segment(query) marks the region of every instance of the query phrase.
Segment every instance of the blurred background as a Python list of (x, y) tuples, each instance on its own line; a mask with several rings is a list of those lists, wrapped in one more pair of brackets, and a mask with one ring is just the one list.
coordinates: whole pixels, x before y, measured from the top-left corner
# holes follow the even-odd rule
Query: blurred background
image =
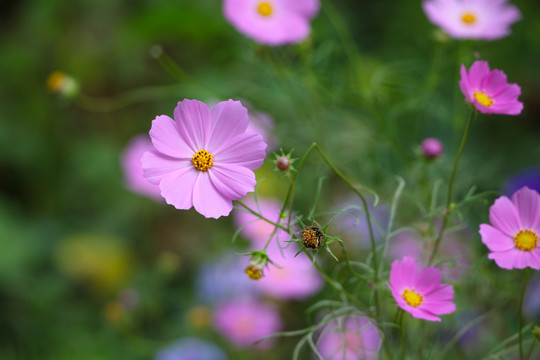
[[(473, 127), (458, 176), (456, 198), (461, 199), (475, 184), (478, 191), (508, 191), (516, 182), (540, 189), (540, 41), (540, 3), (535, 0), (513, 0), (524, 15), (507, 38), (491, 42), (459, 42), (448, 38), (427, 21), (418, 0), (322, 1), (321, 11), (313, 21), (311, 37), (300, 44), (275, 48), (259, 45), (236, 31), (223, 17), (221, 0), (129, 0), (19, 0), (0, 3), (0, 360), (55, 359), (153, 359), (165, 351), (186, 351), (190, 346), (209, 353), (204, 359), (289, 359), (298, 338), (279, 339), (270, 345), (254, 347), (228, 337), (217, 319), (218, 285), (224, 283), (222, 270), (211, 271), (217, 264), (234, 269), (227, 290), (253, 286), (241, 284), (249, 241), (243, 238), (230, 242), (237, 228), (232, 218), (206, 219), (193, 210), (179, 211), (130, 182), (127, 150), (135, 137), (147, 134), (156, 115), (171, 115), (177, 102), (185, 98), (198, 99), (211, 104), (232, 98), (248, 106), (251, 116), (258, 117), (274, 152), (281, 147), (299, 157), (316, 140), (339, 168), (353, 179), (376, 190), (387, 205), (391, 200), (400, 175), (407, 184), (398, 212), (398, 224), (422, 230), (429, 202), (444, 196), (431, 191), (438, 181), (444, 190), (469, 110), (458, 87), (460, 63), (470, 66), (475, 59), (487, 59), (492, 67), (504, 70), (510, 82), (521, 85), (524, 110), (521, 116), (481, 116)], [(478, 277), (462, 282), (455, 280), (461, 312), (449, 318), (454, 330), (466, 319), (492, 311), (480, 332), (456, 350), (461, 358), (476, 359), (517, 329), (515, 314), (518, 272), (502, 271), (489, 262), (476, 230), (479, 222), (485, 222), (493, 196), (464, 206), (457, 235), (468, 246), (468, 264)], [(295, 208), (305, 214), (311, 207), (318, 178), (327, 176), (318, 210), (342, 208), (351, 195), (316, 156), (312, 156), (298, 179)], [(302, 297), (294, 299), (265, 294), (260, 300), (278, 320), (268, 320), (272, 331), (301, 329), (313, 323), (315, 317), (303, 313), (315, 301), (336, 296), (327, 288)], [(270, 154), (258, 174), (260, 196), (281, 199), (289, 181), (274, 171)], [(423, 160), (419, 143), (427, 137), (437, 137), (444, 143), (445, 153), (433, 163)], [(358, 235), (347, 233), (352, 225), (331, 226), (334, 235), (348, 240), (355, 257), (365, 256)], [(527, 319), (540, 322), (540, 311), (532, 299)], [(335, 263), (327, 256), (320, 260), (331, 271)], [(448, 333), (437, 333), (442, 347)], [(264, 310), (254, 309), (248, 320)], [(303, 358), (312, 359), (307, 350)]]

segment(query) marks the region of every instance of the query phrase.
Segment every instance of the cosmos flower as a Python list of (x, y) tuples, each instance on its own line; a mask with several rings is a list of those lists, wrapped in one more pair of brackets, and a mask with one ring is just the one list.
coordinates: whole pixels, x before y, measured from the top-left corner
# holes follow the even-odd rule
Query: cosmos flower
[(195, 338), (184, 338), (164, 348), (157, 353), (154, 360), (177, 360), (182, 359), (189, 360), (187, 359), (208, 360), (226, 360), (227, 357), (223, 351), (217, 345)]
[[(279, 314), (275, 308), (269, 304), (253, 300), (238, 300), (221, 303), (215, 308), (214, 318), (214, 325), (215, 329), (231, 342), (239, 347), (252, 347), (257, 340), (282, 330), (282, 322)], [(271, 345), (272, 341), (263, 341), (257, 345), (257, 347), (264, 348)]]
[(281, 45), (301, 42), (310, 34), (310, 21), (318, 12), (320, 5), (318, 0), (224, 0), (223, 7), (226, 19), (242, 33), (247, 36), (262, 44), (273, 45)]
[(443, 153), (444, 149), (443, 145), (439, 139), (435, 138), (427, 138), (422, 141), (421, 146), (422, 155), (427, 159), (434, 159), (438, 157)]
[(468, 72), (464, 65), (461, 65), (461, 79), (459, 83), (462, 92), (465, 96), (467, 101), (473, 104), (478, 111), (488, 114), (496, 114), (519, 115), (523, 108), (523, 104), (517, 99), (521, 94), (521, 88), (516, 84), (508, 84), (506, 74), (502, 71), (497, 69), (490, 71), (489, 64), (485, 61), (476, 61), (471, 67)]
[(368, 360), (377, 360), (382, 341), (381, 340), (380, 332), (374, 324), (374, 320), (363, 316), (351, 316), (343, 318), (338, 318), (323, 328), (316, 345), (318, 351), (325, 360), (355, 360), (359, 359)]
[[(279, 229), (266, 251), (268, 256), (276, 264), (264, 268), (264, 276), (255, 284), (264, 293), (278, 299), (302, 299), (312, 295), (320, 290), (323, 285), (322, 279), (308, 258), (303, 253), (295, 257), (298, 247), (293, 243), (287, 242), (291, 237), (286, 231)], [(234, 215), (238, 227), (244, 226), (241, 235), (251, 240), (253, 249), (261, 249), (265, 244), (274, 230), (274, 226), (245, 211), (237, 210)], [(258, 198), (258, 207), (252, 199), (246, 199), (244, 203), (272, 221), (277, 221), (282, 205), (276, 200), (272, 199)]]
[(481, 223), (479, 232), (483, 242), (491, 252), (487, 258), (494, 260), (499, 267), (507, 269), (530, 267), (540, 271), (540, 248), (539, 244), (540, 228), (540, 193), (525, 187), (514, 193), (511, 199), (505, 196), (499, 197), (490, 208), (490, 221), (492, 225)]
[(151, 142), (147, 135), (142, 135), (133, 138), (126, 147), (121, 157), (121, 164), (127, 188), (134, 192), (151, 198), (158, 201), (163, 201), (159, 186), (151, 183), (143, 176), (143, 171), (141, 159), (142, 155), (147, 151), (151, 151), (153, 147)]
[(185, 100), (179, 102), (174, 112), (174, 120), (164, 115), (159, 116), (153, 121), (150, 136), (155, 149), (144, 153), (142, 160), (145, 177), (153, 184), (159, 184), (161, 192), (167, 203), (173, 205), (178, 209), (188, 209), (192, 207), (207, 218), (217, 218), (228, 215), (232, 209), (232, 201), (237, 200), (253, 190), (256, 183), (253, 171), (262, 165), (265, 155), (266, 145), (260, 135), (246, 131), (249, 122), (247, 110), (240, 102), (231, 100), (219, 103), (210, 111), (206, 104), (196, 100)]
[(510, 26), (515, 22), (521, 19), (521, 14), (517, 7), (508, 3), (507, 0), (425, 0), (422, 5), (427, 16), (430, 21), (444, 30), (450, 36), (457, 39), (473, 39), (490, 41), (504, 37), (510, 34)]
[(453, 303), (454, 295), (454, 291), (452, 286), (441, 283), (441, 271), (433, 266), (430, 266), (420, 270), (416, 262), (413, 258), (405, 256), (401, 261), (397, 260), (392, 263), (390, 275), (390, 282), (388, 285), (397, 304), (400, 308), (409, 313), (414, 317), (431, 321), (442, 321), (437, 315), (449, 314), (455, 311), (457, 306)]

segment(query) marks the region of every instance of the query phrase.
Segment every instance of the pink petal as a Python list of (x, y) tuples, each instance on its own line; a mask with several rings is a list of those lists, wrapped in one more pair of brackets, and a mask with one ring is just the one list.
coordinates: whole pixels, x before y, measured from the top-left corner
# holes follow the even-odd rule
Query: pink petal
[(515, 266), (516, 258), (519, 254), (520, 250), (515, 248), (510, 250), (502, 252), (493, 252), (488, 254), (488, 258), (494, 260), (497, 265), (502, 268), (512, 270)]
[(211, 127), (210, 136), (207, 145), (207, 149), (212, 153), (236, 136), (244, 133), (248, 127), (249, 121), (247, 109), (238, 101), (229, 100), (227, 101), (221, 102), (214, 106), (211, 113), (212, 124)]
[(422, 307), (409, 307), (409, 309), (403, 309), (409, 312), (413, 317), (430, 321), (435, 321), (439, 322), (442, 320), (429, 311), (421, 308)]
[(431, 301), (453, 301), (454, 297), (454, 290), (452, 286), (445, 284), (441, 284), (439, 287), (432, 291), (428, 293), (422, 294), (426, 297), (425, 298), (430, 300)]
[(522, 227), (529, 229), (534, 229), (538, 227), (538, 223), (540, 219), (540, 196), (537, 192), (526, 187), (524, 187), (519, 190), (513, 194), (512, 201), (516, 208), (520, 218)]
[(468, 77), (467, 70), (463, 64), (462, 63), (460, 70), (461, 76), (461, 80), (459, 81), (459, 85), (461, 90), (463, 94), (469, 102), (474, 102), (474, 97), (473, 99), (472, 94), (474, 94), (475, 89), (471, 88)]
[(490, 208), (490, 222), (499, 230), (505, 234), (511, 237), (515, 236), (519, 231), (521, 227), (521, 223), (516, 209), (514, 205), (509, 198), (503, 196), (495, 200), (494, 204)]
[(218, 218), (222, 216), (227, 216), (233, 208), (231, 200), (224, 197), (213, 184), (210, 178), (209, 174), (201, 172), (197, 180), (193, 189), (193, 204), (197, 212), (208, 218)]
[(404, 256), (401, 261), (397, 260), (392, 263), (390, 275), (390, 279), (392, 287), (398, 292), (401, 292), (405, 288), (410, 288), (414, 286), (416, 280), (417, 270), (417, 265), (414, 259), (410, 257)]
[(320, 6), (319, 0), (295, 0), (293, 1), (287, 0), (282, 1), (282, 5), (291, 11), (296, 12), (296, 13), (311, 19), (318, 13)]
[(484, 78), (488, 75), (490, 71), (489, 66), (487, 61), (475, 61), (469, 70), (468, 74), (469, 76), (469, 84), (471, 88), (481, 91), (483, 90), (483, 86), (482, 88)]
[(160, 183), (161, 194), (165, 199), (167, 203), (174, 206), (175, 208), (185, 210), (190, 209), (193, 205), (192, 197), (193, 197), (194, 186), (200, 173), (199, 171), (192, 167), (181, 169), (174, 172), (163, 178)]
[(178, 131), (175, 123), (169, 116), (161, 115), (152, 121), (152, 126), (149, 133), (154, 147), (161, 153), (175, 158), (184, 159), (190, 158), (193, 156), (194, 152), (188, 143), (186, 143)]
[(421, 305), (422, 309), (426, 310), (433, 314), (441, 315), (453, 313), (456, 309), (456, 305), (451, 301), (428, 301), (426, 298), (426, 301)]
[(485, 89), (487, 95), (491, 96), (498, 93), (500, 91), (507, 85), (507, 77), (503, 71), (499, 70), (492, 70), (486, 77), (483, 82), (481, 89)]
[(479, 232), (481, 236), (483, 243), (487, 246), (490, 251), (505, 251), (514, 248), (515, 243), (513, 238), (503, 233), (497, 229), (490, 225), (486, 224), (481, 224)]
[(530, 252), (531, 255), (529, 261), (529, 266), (534, 269), (536, 270), (540, 270), (540, 246), (538, 246)]
[(493, 94), (493, 98), (495, 102), (495, 104), (500, 103), (504, 103), (517, 101), (517, 99), (521, 94), (521, 89), (519, 85), (515, 84), (507, 84), (506, 86), (499, 89), (499, 93)]
[(256, 183), (255, 174), (250, 170), (244, 167), (232, 164), (216, 164), (210, 169), (209, 174), (213, 184), (223, 197), (230, 200), (237, 200), (245, 196), (248, 192), (252, 192)]
[(207, 105), (201, 101), (184, 99), (183, 101), (179, 102), (174, 111), (174, 116), (179, 133), (185, 141), (195, 152), (199, 150), (209, 150), (205, 148), (210, 134), (211, 124), (211, 115)]
[(162, 179), (175, 171), (193, 167), (191, 160), (181, 160), (163, 155), (156, 151), (146, 151), (141, 158), (144, 177), (153, 184), (158, 185)]
[(234, 164), (246, 167), (251, 170), (255, 170), (261, 166), (266, 155), (266, 145), (260, 135), (253, 133), (245, 133), (240, 135), (239, 135), (222, 146), (214, 154), (216, 163), (223, 164)]
[(429, 266), (421, 270), (417, 278), (414, 286), (416, 290), (422, 294), (428, 293), (436, 288), (440, 285), (441, 281), (441, 271), (433, 266)]

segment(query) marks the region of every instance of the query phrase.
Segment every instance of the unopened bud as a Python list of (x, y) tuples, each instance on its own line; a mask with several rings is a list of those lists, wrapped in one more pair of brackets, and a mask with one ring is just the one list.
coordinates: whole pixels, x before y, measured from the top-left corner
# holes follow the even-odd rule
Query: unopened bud
[(534, 334), (539, 341), (540, 341), (540, 327), (538, 326), (536, 326), (534, 330)]
[(435, 138), (427, 138), (422, 141), (421, 146), (422, 155), (427, 159), (434, 159), (438, 157), (443, 153), (444, 149), (443, 145), (439, 139)]
[(320, 230), (318, 226), (314, 225), (305, 228), (302, 232), (301, 235), (302, 242), (305, 247), (317, 250), (321, 246), (323, 241), (325, 237), (324, 233)]
[(264, 250), (262, 251), (252, 251), (250, 261), (244, 271), (248, 277), (254, 280), (260, 280), (264, 275), (263, 271), (267, 264), (269, 260), (267, 255)]
[(55, 71), (49, 75), (46, 82), (48, 89), (52, 92), (58, 93), (66, 97), (71, 98), (75, 97), (79, 91), (79, 84), (75, 79), (61, 71)]
[(288, 170), (290, 166), (290, 159), (286, 156), (280, 156), (276, 161), (276, 165), (279, 170), (284, 171)]

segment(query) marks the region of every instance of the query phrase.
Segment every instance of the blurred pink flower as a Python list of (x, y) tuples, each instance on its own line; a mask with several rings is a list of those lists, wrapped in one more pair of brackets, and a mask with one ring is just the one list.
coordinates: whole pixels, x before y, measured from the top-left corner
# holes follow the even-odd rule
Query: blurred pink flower
[(351, 316), (344, 318), (339, 318), (324, 327), (320, 335), (316, 345), (318, 351), (325, 360), (355, 360), (359, 359), (368, 360), (377, 360), (382, 341), (379, 331), (374, 324), (374, 320), (363, 316)]
[(464, 65), (461, 65), (461, 79), (459, 83), (462, 92), (465, 96), (467, 101), (473, 104), (478, 111), (488, 114), (496, 114), (519, 115), (523, 108), (523, 104), (517, 99), (521, 94), (521, 88), (516, 84), (508, 84), (506, 75), (503, 71), (495, 69), (491, 72), (487, 61), (476, 61), (471, 67), (468, 72)]
[(121, 157), (121, 163), (125, 181), (128, 188), (132, 191), (139, 194), (144, 195), (158, 201), (163, 201), (159, 186), (151, 183), (143, 176), (143, 170), (141, 158), (144, 153), (153, 149), (150, 139), (145, 135), (140, 135), (132, 139), (126, 147)]
[(206, 104), (196, 100), (185, 100), (179, 102), (174, 112), (174, 120), (164, 115), (158, 116), (152, 123), (150, 134), (155, 149), (144, 154), (142, 160), (145, 177), (154, 184), (159, 184), (162, 195), (168, 203), (179, 209), (188, 209), (192, 207), (207, 218), (217, 218), (228, 215), (232, 209), (232, 201), (237, 200), (254, 190), (256, 182), (253, 171), (262, 165), (265, 155), (266, 145), (259, 134), (245, 132), (249, 122), (247, 110), (239, 101), (230, 100), (219, 103), (210, 111)]
[(504, 37), (510, 34), (510, 26), (515, 22), (521, 19), (521, 14), (517, 7), (508, 3), (507, 0), (427, 0), (423, 2), (423, 8), (429, 20), (434, 24), (440, 27), (450, 36), (457, 39), (474, 39), (490, 41)]
[(280, 45), (293, 43), (297, 43), (305, 39), (310, 34), (310, 21), (318, 12), (320, 5), (319, 0), (225, 0), (223, 4), (223, 8), (226, 19), (242, 33), (247, 36), (262, 44), (273, 45)]
[[(312, 295), (320, 290), (323, 285), (322, 279), (304, 253), (295, 257), (298, 247), (293, 243), (287, 242), (291, 237), (286, 231), (278, 229), (276, 235), (267, 249), (267, 254), (276, 265), (270, 265), (264, 271), (264, 277), (257, 281), (256, 285), (262, 292), (275, 298), (284, 299), (302, 299)], [(243, 210), (236, 210), (235, 215), (235, 220), (238, 227), (247, 224), (243, 229), (241, 234), (251, 240), (253, 249), (262, 249), (274, 230), (274, 226)], [(253, 199), (248, 199), (244, 201), (248, 206), (270, 220), (277, 221), (282, 206), (278, 200), (258, 198), (258, 208)]]
[[(278, 311), (271, 305), (253, 300), (240, 300), (222, 303), (216, 307), (214, 315), (214, 327), (223, 336), (239, 347), (252, 347), (256, 341), (264, 337), (282, 330), (282, 322)], [(262, 348), (269, 347), (273, 342), (268, 340), (260, 343), (256, 346)]]
[(444, 149), (442, 142), (439, 139), (435, 138), (427, 138), (422, 141), (421, 146), (422, 154), (425, 158), (430, 159), (434, 159), (438, 157), (443, 153)]
[(505, 196), (499, 197), (490, 208), (490, 221), (492, 225), (481, 223), (479, 232), (483, 242), (491, 252), (487, 257), (493, 259), (500, 268), (509, 269), (530, 267), (540, 271), (540, 248), (539, 244), (540, 228), (540, 193), (525, 187), (513, 194), (512, 200)]
[(455, 311), (457, 306), (453, 303), (454, 295), (454, 291), (452, 286), (441, 283), (441, 271), (433, 266), (429, 266), (420, 270), (415, 260), (410, 257), (404, 257), (401, 261), (397, 260), (393, 262), (390, 274), (390, 282), (388, 285), (398, 306), (409, 313), (414, 317), (431, 321), (442, 321), (437, 315), (449, 314)]

